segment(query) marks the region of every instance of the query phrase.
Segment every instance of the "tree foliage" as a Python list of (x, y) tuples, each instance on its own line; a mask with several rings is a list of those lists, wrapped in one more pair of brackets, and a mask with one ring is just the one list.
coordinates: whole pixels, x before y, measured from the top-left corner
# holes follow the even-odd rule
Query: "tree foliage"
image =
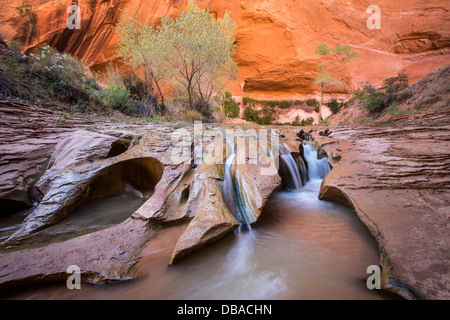
[(165, 113), (165, 101), (162, 87), (167, 77), (167, 71), (164, 67), (164, 47), (158, 36), (158, 30), (153, 26), (146, 25), (134, 15), (130, 15), (129, 11), (124, 11), (120, 22), (115, 29), (119, 36), (120, 40), (117, 46), (117, 52), (119, 56), (123, 58), (124, 62), (130, 65), (136, 70), (141, 70), (144, 75), (144, 91), (147, 92), (149, 97), (153, 97), (153, 87), (156, 87), (161, 101), (161, 105), (160, 114)]
[(16, 9), (23, 21), (23, 27), (27, 38), (26, 40), (28, 44), (32, 44), (34, 39), (38, 44), (40, 39), (39, 30), (37, 27), (37, 17), (33, 10), (32, 5), (27, 2), (22, 0), (21, 4), (18, 6), (16, 6)]
[(342, 84), (342, 81), (330, 72), (330, 68), (335, 65), (341, 64), (356, 58), (361, 55), (355, 51), (348, 45), (337, 45), (332, 49), (326, 44), (323, 42), (316, 46), (316, 51), (314, 52), (322, 57), (322, 61), (318, 67), (320, 72), (315, 79), (315, 83), (320, 84), (321, 88), (321, 102), (319, 112), (320, 119), (322, 114), (322, 106), (324, 102), (324, 95), (330, 87)]
[(337, 114), (339, 111), (341, 107), (341, 106), (337, 100), (335, 99), (334, 98), (331, 102), (327, 103), (327, 105), (330, 109), (333, 114)]
[(240, 113), (240, 107), (238, 103), (234, 100), (231, 94), (232, 93), (226, 92), (224, 102), (223, 100), (224, 110), (225, 116), (226, 116), (230, 118), (238, 118)]
[[(224, 86), (224, 80), (234, 78), (237, 72), (237, 67), (232, 58), (234, 54), (234, 37), (233, 33), (235, 26), (227, 11), (222, 19), (215, 19), (208, 9), (201, 10), (192, 0), (186, 9), (175, 19), (168, 17), (162, 18), (160, 26), (146, 25), (133, 16), (126, 12), (117, 28), (120, 38), (118, 49), (119, 54), (124, 58), (126, 62), (136, 67), (144, 69), (148, 79), (154, 82), (156, 86), (167, 85), (183, 89), (186, 93), (189, 107), (204, 113), (208, 112), (204, 105), (209, 105), (214, 92), (220, 91)], [(162, 90), (159, 90), (162, 98)]]
[(271, 119), (274, 112), (271, 110), (256, 110), (251, 107), (247, 107), (244, 111), (244, 115), (243, 119), (247, 121), (256, 123), (260, 125), (268, 125), (272, 124)]

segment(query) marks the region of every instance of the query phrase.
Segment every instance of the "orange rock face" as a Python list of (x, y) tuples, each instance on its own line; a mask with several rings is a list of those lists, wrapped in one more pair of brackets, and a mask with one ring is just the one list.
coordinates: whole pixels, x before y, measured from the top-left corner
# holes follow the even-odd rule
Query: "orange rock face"
[[(319, 89), (313, 81), (318, 71), (319, 56), (315, 54), (315, 46), (322, 41), (331, 44), (349, 44), (363, 56), (333, 71), (346, 83), (331, 90), (334, 94), (345, 94), (367, 81), (379, 86), (383, 79), (404, 70), (410, 75), (410, 82), (415, 82), (434, 69), (450, 63), (450, 20), (448, 14), (450, 3), (436, 0), (411, 0), (395, 1), (379, 0), (375, 3), (380, 9), (380, 29), (369, 29), (368, 19), (372, 16), (373, 11), (366, 12), (372, 2), (363, 0), (352, 1), (348, 0), (293, 0), (251, 0), (237, 1), (202, 0), (197, 2), (202, 8), (207, 7), (219, 18), (228, 10), (237, 24), (235, 60), (239, 67), (239, 78), (231, 84), (231, 92), (237, 96), (241, 95), (240, 85), (245, 83), (244, 93), (255, 98), (278, 98), (289, 99), (318, 94)], [(84, 60), (97, 70), (101, 70), (107, 62), (116, 59), (114, 47), (118, 39), (110, 28), (121, 14), (120, 9), (137, 10), (143, 20), (149, 22), (156, 21), (163, 16), (175, 16), (186, 7), (188, 0), (125, 0), (97, 1), (79, 0), (78, 5), (81, 11), (81, 29), (70, 30), (66, 27), (69, 16), (66, 9), (72, 4), (72, 0), (27, 0), (32, 6), (33, 19), (20, 16), (16, 8), (22, 1), (12, 0), (0, 7), (0, 32), (6, 40), (18, 38), (30, 47), (45, 42), (62, 51), (69, 52)], [(40, 40), (30, 39), (30, 30), (34, 27)]]

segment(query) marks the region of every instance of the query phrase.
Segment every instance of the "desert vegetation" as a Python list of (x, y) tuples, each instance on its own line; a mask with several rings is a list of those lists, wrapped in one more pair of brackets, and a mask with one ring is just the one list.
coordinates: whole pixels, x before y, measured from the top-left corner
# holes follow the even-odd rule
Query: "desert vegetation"
[(324, 104), (324, 96), (329, 89), (334, 86), (342, 85), (343, 83), (340, 79), (331, 72), (330, 68), (336, 65), (339, 65), (359, 57), (361, 55), (355, 51), (348, 45), (337, 45), (332, 49), (326, 44), (323, 42), (316, 46), (316, 54), (320, 55), (322, 60), (318, 67), (321, 73), (317, 74), (315, 79), (315, 83), (319, 84), (321, 89), (321, 101), (319, 107), (319, 117), (322, 118), (322, 107)]
[(363, 87), (356, 90), (353, 94), (353, 99), (358, 101), (358, 103), (369, 111), (371, 115), (376, 115), (388, 108), (392, 109), (397, 105), (411, 96), (411, 92), (408, 90), (409, 86), (407, 73), (400, 73), (396, 76), (387, 78), (383, 81), (383, 86), (376, 88), (371, 84), (367, 84)]
[(213, 96), (224, 96), (225, 80), (234, 78), (238, 68), (232, 58), (234, 51), (234, 39), (233, 32), (235, 25), (227, 12), (222, 19), (215, 19), (212, 13), (207, 10), (201, 10), (194, 2), (190, 2), (187, 9), (180, 14), (176, 19), (168, 18), (163, 18), (158, 26), (144, 24), (135, 14), (125, 11), (115, 30), (119, 36), (118, 52), (125, 62), (135, 70), (141, 70), (144, 75), (144, 84), (149, 88), (156, 87), (162, 113), (180, 106), (176, 106), (167, 101), (166, 95), (171, 96), (172, 100), (182, 104), (185, 112), (199, 112), (203, 117), (211, 118), (217, 106)]
[[(207, 10), (201, 10), (193, 1), (176, 19), (164, 18), (159, 26), (147, 25), (126, 10), (113, 29), (121, 37), (116, 51), (126, 65), (120, 69), (110, 63), (105, 72), (93, 74), (85, 63), (67, 53), (62, 53), (44, 43), (27, 54), (23, 53), (23, 44), (15, 40), (7, 44), (2, 41), (0, 45), (0, 95), (9, 99), (20, 99), (40, 105), (57, 107), (71, 112), (109, 114), (116, 111), (132, 117), (177, 119), (189, 121), (193, 119), (210, 121), (222, 117), (224, 110), (231, 116), (237, 116), (229, 96), (226, 95), (225, 80), (234, 78), (237, 69), (232, 57), (234, 53), (234, 42), (233, 31), (235, 26), (227, 12), (222, 19), (217, 19)], [(23, 17), (31, 19), (33, 15), (31, 6), (26, 3), (17, 8)], [(36, 38), (32, 28), (28, 25), (28, 32)]]

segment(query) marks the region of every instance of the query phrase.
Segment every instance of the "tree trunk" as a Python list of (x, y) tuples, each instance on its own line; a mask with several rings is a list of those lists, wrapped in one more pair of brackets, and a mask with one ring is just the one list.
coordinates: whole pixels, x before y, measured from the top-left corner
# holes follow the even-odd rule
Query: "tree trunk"
[(321, 100), (319, 110), (319, 115), (318, 124), (321, 124), (322, 120), (321, 121), (322, 117), (322, 110), (324, 99), (324, 85), (322, 82), (321, 87)]
[(191, 85), (192, 85), (190, 80), (188, 83), (187, 89), (188, 93), (189, 103), (190, 110), (193, 110), (193, 106)]
[[(158, 91), (161, 98), (161, 100), (162, 108), (166, 108), (165, 107), (164, 97), (161, 89), (159, 85), (157, 80), (153, 77), (153, 79), (157, 88)], [(161, 108), (160, 110), (160, 116), (162, 116), (161, 112), (162, 110)]]

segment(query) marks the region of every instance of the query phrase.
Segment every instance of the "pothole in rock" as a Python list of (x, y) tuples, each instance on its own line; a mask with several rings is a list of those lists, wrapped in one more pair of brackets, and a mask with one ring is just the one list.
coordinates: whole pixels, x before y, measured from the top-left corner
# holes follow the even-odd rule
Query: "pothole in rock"
[[(158, 160), (151, 158), (137, 158), (116, 163), (100, 171), (89, 185), (83, 187), (86, 191), (71, 205), (64, 209), (70, 213), (57, 223), (21, 240), (9, 250), (20, 250), (45, 246), (54, 243), (65, 241), (77, 237), (109, 228), (121, 223), (127, 219), (152, 196), (156, 185), (162, 177), (164, 167)], [(12, 233), (20, 226), (11, 226), (12, 217), (9, 224)], [(14, 217), (19, 223), (22, 221), (18, 217)]]
[(115, 141), (111, 144), (111, 148), (107, 156), (107, 158), (110, 158), (118, 156), (126, 152), (129, 148), (131, 144), (132, 139), (126, 139), (122, 140)]
[(68, 216), (54, 225), (40, 231), (28, 238), (16, 248), (21, 250), (26, 249), (41, 247), (54, 243), (66, 241), (77, 237), (109, 228), (121, 223), (130, 217), (140, 206), (144, 204), (150, 194), (146, 193), (146, 197), (139, 198), (131, 194), (124, 194), (107, 196), (87, 202), (78, 207)]

